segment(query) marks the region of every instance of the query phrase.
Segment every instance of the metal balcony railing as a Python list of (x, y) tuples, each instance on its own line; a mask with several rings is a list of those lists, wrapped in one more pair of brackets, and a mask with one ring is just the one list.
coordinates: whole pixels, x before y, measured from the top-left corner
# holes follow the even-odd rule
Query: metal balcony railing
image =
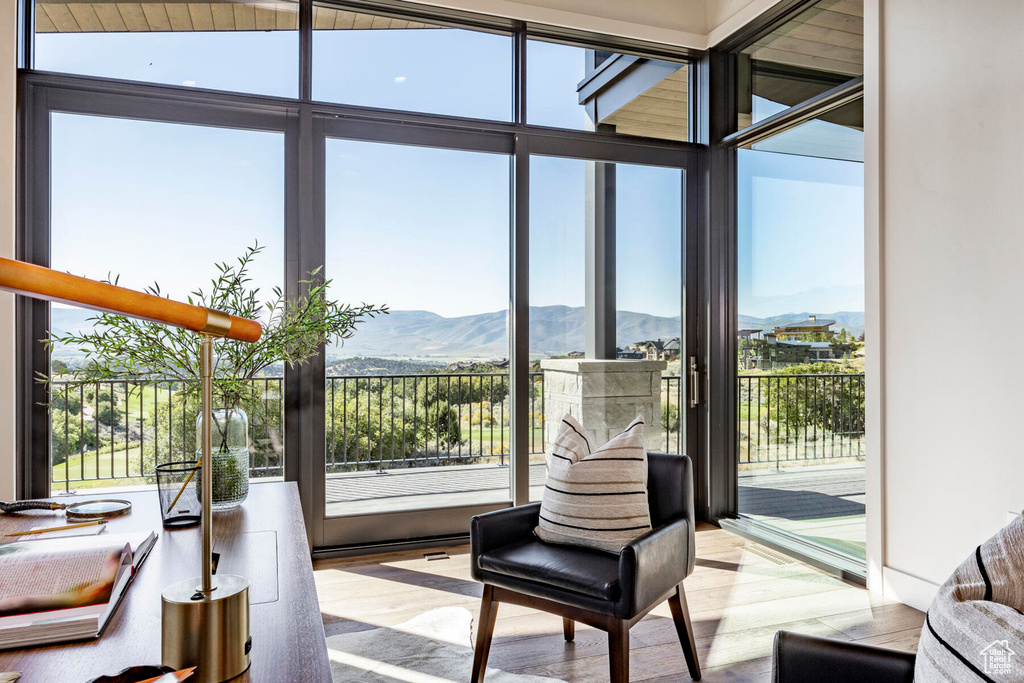
[[(508, 464), (511, 452), (511, 420), (508, 373), (450, 373), (373, 376), (330, 376), (325, 379), (325, 448), (327, 473), (408, 467), (483, 463)], [(80, 386), (54, 380), (51, 390), (51, 452), (53, 489), (62, 490), (102, 486), (152, 485), (156, 463), (195, 459), (195, 423), (199, 405), (181, 401), (177, 383), (111, 380)], [(769, 375), (738, 377), (740, 463), (830, 459), (863, 454), (863, 375)], [(283, 378), (254, 379), (256, 401), (243, 407), (250, 417), (252, 443), (250, 469), (253, 477), (283, 476), (284, 425)], [(662, 450), (682, 453), (683, 377), (667, 376), (662, 378)], [(528, 451), (532, 460), (541, 460), (547, 446), (544, 431), (545, 398), (543, 373), (530, 373)]]
[(741, 375), (737, 376), (738, 424), (738, 454), (740, 464), (772, 463), (778, 466), (799, 461), (835, 461), (842, 458), (858, 458), (864, 455), (865, 414), (864, 409), (864, 374), (801, 374)]

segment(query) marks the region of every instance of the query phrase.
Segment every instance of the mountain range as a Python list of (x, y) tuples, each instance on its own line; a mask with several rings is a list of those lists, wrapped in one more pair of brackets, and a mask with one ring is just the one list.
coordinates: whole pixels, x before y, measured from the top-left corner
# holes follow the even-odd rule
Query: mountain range
[[(447, 318), (428, 311), (400, 310), (367, 321), (342, 345), (328, 348), (328, 357), (468, 358), (495, 359), (508, 357), (507, 311)], [(583, 307), (546, 306), (530, 308), (530, 354), (545, 356), (562, 355), (584, 349), (585, 311)], [(665, 317), (620, 310), (617, 316), (617, 337), (621, 346), (647, 340), (670, 339), (680, 335), (680, 317)], [(58, 335), (77, 330), (89, 330), (88, 318), (96, 314), (90, 311), (54, 306), (51, 311), (51, 329)], [(771, 329), (778, 325), (807, 319), (811, 312), (798, 312), (763, 318), (739, 315), (739, 329)], [(853, 335), (863, 333), (864, 313), (846, 312), (816, 313), (818, 318), (835, 320), (834, 331), (845, 329)], [(54, 355), (73, 355), (58, 348)]]

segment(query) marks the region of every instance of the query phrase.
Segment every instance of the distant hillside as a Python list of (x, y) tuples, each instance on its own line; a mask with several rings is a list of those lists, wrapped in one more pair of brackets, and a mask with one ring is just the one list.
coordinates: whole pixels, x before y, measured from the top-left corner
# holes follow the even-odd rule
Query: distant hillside
[[(452, 318), (447, 318), (425, 311), (395, 311), (365, 323), (351, 339), (345, 341), (344, 346), (330, 350), (329, 355), (348, 356), (455, 357), (502, 358), (508, 357), (507, 315), (505, 311)], [(533, 354), (560, 355), (584, 349), (585, 316), (583, 307), (548, 306), (530, 308), (530, 347)], [(630, 312), (620, 312), (618, 316), (618, 336), (628, 344), (637, 341), (678, 336), (680, 327), (679, 318), (670, 318)]]
[[(449, 318), (427, 311), (392, 311), (391, 314), (367, 321), (343, 346), (329, 348), (328, 358), (351, 358), (355, 357), (440, 359), (459, 358), (477, 358), (492, 359), (508, 357), (507, 313), (503, 311)], [(530, 308), (530, 348), (532, 354), (561, 355), (584, 349), (585, 312), (582, 307), (547, 306)], [(621, 347), (643, 340), (670, 339), (680, 334), (680, 318), (658, 316), (621, 310), (617, 316), (617, 336)], [(89, 329), (87, 319), (95, 314), (86, 310), (54, 307), (51, 314), (51, 324), (56, 334)], [(811, 314), (805, 312), (762, 318), (740, 315), (740, 327), (747, 329), (770, 329), (779, 324), (805, 319)], [(837, 320), (834, 330), (844, 329), (857, 336), (863, 331), (864, 315), (860, 312), (817, 313), (818, 317)], [(69, 350), (57, 348), (57, 357), (72, 355)]]

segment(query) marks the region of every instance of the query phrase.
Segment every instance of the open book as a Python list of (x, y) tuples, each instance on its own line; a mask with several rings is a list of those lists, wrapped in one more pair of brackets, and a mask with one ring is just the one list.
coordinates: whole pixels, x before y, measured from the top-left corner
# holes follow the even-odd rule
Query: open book
[(113, 613), (130, 582), (156, 541), (156, 533), (128, 535), (109, 535), (41, 540), (0, 544), (0, 649), (12, 648), (98, 637)]

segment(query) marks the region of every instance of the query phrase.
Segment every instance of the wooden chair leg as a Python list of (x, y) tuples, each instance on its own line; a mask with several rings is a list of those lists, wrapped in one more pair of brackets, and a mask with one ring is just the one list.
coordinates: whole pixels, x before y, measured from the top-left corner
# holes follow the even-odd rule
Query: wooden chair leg
[(628, 683), (629, 679), (629, 628), (627, 622), (623, 620), (615, 620), (611, 628), (608, 632), (610, 673), (610, 683)]
[(493, 587), (485, 584), (481, 604), (472, 672), (471, 683), (483, 683), (499, 603), (493, 600)]
[(563, 617), (563, 629), (564, 637), (566, 642), (573, 642), (575, 633), (574, 622), (573, 620)]
[(689, 612), (682, 583), (677, 586), (675, 594), (669, 598), (670, 609), (688, 668), (692, 680), (697, 681), (701, 680), (701, 675), (692, 623)]

